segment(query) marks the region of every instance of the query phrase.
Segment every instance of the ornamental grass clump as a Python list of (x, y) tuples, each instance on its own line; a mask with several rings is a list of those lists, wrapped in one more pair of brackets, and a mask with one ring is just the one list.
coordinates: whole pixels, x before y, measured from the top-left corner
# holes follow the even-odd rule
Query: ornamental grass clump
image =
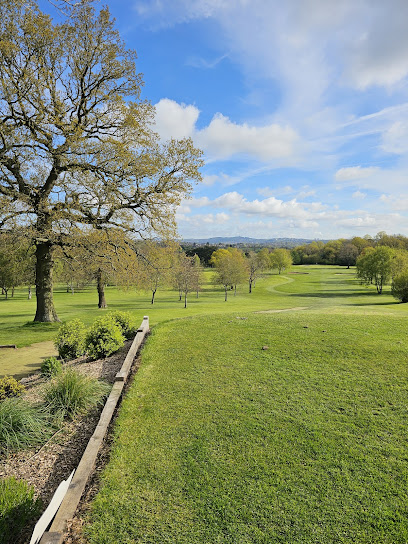
[(2, 454), (37, 445), (44, 442), (50, 435), (53, 431), (53, 427), (46, 412), (39, 407), (31, 404), (23, 399), (19, 398), (8, 398), (0, 402), (0, 453)]
[(5, 376), (0, 379), (0, 401), (1, 401), (7, 398), (16, 397), (20, 396), (25, 390), (25, 386), (23, 385), (11, 376)]
[(60, 326), (55, 342), (55, 346), (58, 351), (59, 356), (63, 359), (74, 359), (84, 354), (85, 352), (85, 344), (86, 328), (82, 321), (78, 319), (75, 319), (63, 324)]
[(122, 330), (111, 316), (107, 315), (96, 320), (88, 331), (85, 342), (86, 350), (89, 355), (95, 359), (107, 357), (122, 347), (125, 339)]
[(41, 501), (34, 498), (34, 488), (22, 480), (18, 480), (12, 476), (0, 479), (0, 544), (6, 544), (16, 542), (20, 534), (29, 521), (38, 517), (41, 511)]
[(110, 386), (106, 383), (79, 373), (71, 368), (65, 369), (46, 385), (44, 392), (44, 399), (46, 408), (58, 418), (68, 419), (72, 419), (76, 416), (86, 413), (89, 409), (102, 403), (105, 397), (110, 390)]
[(131, 338), (134, 334), (136, 330), (136, 326), (134, 320), (129, 312), (121, 311), (117, 310), (117, 311), (108, 312), (107, 316), (112, 318), (121, 329), (124, 336), (127, 339)]

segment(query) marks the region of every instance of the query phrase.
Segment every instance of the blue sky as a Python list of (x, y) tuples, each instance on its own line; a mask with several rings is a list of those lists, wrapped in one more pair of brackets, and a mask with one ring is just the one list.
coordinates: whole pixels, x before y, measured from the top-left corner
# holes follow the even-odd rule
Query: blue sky
[(204, 180), (177, 211), (179, 232), (182, 237), (228, 236), (334, 238), (377, 233), (383, 231), (408, 235), (408, 31), (408, 2), (403, 0), (110, 0), (108, 5), (123, 39), (138, 55), (138, 70), (144, 74), (145, 85), (143, 95), (156, 106), (156, 129), (162, 138), (190, 136), (205, 155)]

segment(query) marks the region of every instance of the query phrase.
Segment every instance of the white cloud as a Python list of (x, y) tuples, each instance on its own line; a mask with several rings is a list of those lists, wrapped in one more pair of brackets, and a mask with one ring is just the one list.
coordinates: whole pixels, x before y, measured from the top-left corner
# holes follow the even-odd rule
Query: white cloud
[(362, 199), (366, 198), (367, 194), (359, 191), (354, 191), (352, 195), (352, 198), (357, 199)]
[(251, 126), (246, 123), (241, 124), (237, 124), (218, 112), (213, 118), (209, 125), (197, 133), (196, 138), (198, 145), (211, 155), (219, 159), (224, 159), (232, 157), (238, 154), (242, 154), (249, 155), (263, 161), (268, 161), (272, 159), (290, 156), (294, 151), (294, 147), (298, 137), (296, 133), (291, 127), (287, 126), (282, 127), (278, 124), (273, 124), (262, 126)]
[(162, 140), (167, 140), (171, 138), (181, 139), (187, 137), (192, 137), (196, 123), (200, 113), (199, 109), (192, 105), (179, 104), (176, 102), (167, 98), (162, 98), (155, 106), (156, 112), (154, 129), (160, 136)]
[(400, 154), (405, 155), (408, 151), (408, 122), (398, 121), (390, 126), (383, 134), (382, 139), (382, 149), (389, 153)]
[(352, 167), (348, 167), (342, 168), (337, 171), (334, 178), (338, 181), (344, 181), (359, 180), (371, 177), (371, 176), (379, 171), (379, 167), (366, 167), (364, 168), (360, 166), (356, 166)]

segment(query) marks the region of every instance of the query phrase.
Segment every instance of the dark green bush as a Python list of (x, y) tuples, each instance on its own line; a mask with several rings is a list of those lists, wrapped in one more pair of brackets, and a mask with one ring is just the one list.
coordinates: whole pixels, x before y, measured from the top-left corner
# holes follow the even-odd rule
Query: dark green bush
[(41, 373), (43, 376), (48, 378), (56, 375), (62, 372), (62, 362), (55, 357), (49, 357), (45, 359), (44, 360), (41, 366)]
[(85, 344), (87, 353), (94, 358), (101, 358), (109, 356), (123, 346), (125, 340), (121, 329), (113, 318), (107, 315), (96, 320), (87, 333)]
[(36, 445), (45, 441), (52, 432), (53, 428), (45, 412), (37, 407), (27, 402), (20, 398), (7, 398), (0, 403), (0, 453), (4, 453)]
[(107, 316), (113, 318), (116, 323), (121, 329), (123, 334), (127, 339), (131, 338), (134, 334), (136, 330), (136, 328), (134, 320), (129, 312), (121, 311), (117, 310), (117, 311), (108, 312)]
[(73, 418), (77, 415), (87, 412), (92, 407), (102, 403), (104, 398), (110, 389), (109, 385), (96, 379), (81, 374), (71, 368), (65, 369), (46, 385), (44, 393), (44, 398), (47, 409), (53, 414), (59, 417), (66, 418)]
[(28, 522), (39, 516), (41, 509), (41, 505), (40, 501), (34, 498), (34, 488), (22, 480), (18, 480), (14, 477), (0, 478), (0, 544), (7, 544), (14, 543)]
[(11, 376), (5, 376), (0, 379), (0, 401), (1, 401), (7, 398), (19, 396), (25, 391), (25, 387), (19, 382)]
[(84, 354), (85, 350), (85, 343), (86, 329), (84, 324), (78, 318), (61, 325), (55, 341), (55, 346), (58, 351), (59, 355), (62, 359), (74, 359)]

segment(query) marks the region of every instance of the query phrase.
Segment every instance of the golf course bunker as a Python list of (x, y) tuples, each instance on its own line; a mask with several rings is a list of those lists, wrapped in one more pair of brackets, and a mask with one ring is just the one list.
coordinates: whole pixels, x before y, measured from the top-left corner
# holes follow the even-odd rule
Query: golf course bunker
[(23, 377), (33, 373), (39, 369), (43, 360), (48, 357), (57, 355), (57, 351), (55, 348), (53, 341), (42, 341), (44, 342), (35, 343), (31, 345), (16, 349), (12, 348), (0, 348), (0, 376), (7, 375), (11, 375), (17, 378)]
[(276, 309), (257, 311), (253, 313), (261, 314), (278, 313), (282, 312), (295, 311), (305, 310), (309, 308), (307, 307), (292, 307), (294, 308), (280, 309)]

